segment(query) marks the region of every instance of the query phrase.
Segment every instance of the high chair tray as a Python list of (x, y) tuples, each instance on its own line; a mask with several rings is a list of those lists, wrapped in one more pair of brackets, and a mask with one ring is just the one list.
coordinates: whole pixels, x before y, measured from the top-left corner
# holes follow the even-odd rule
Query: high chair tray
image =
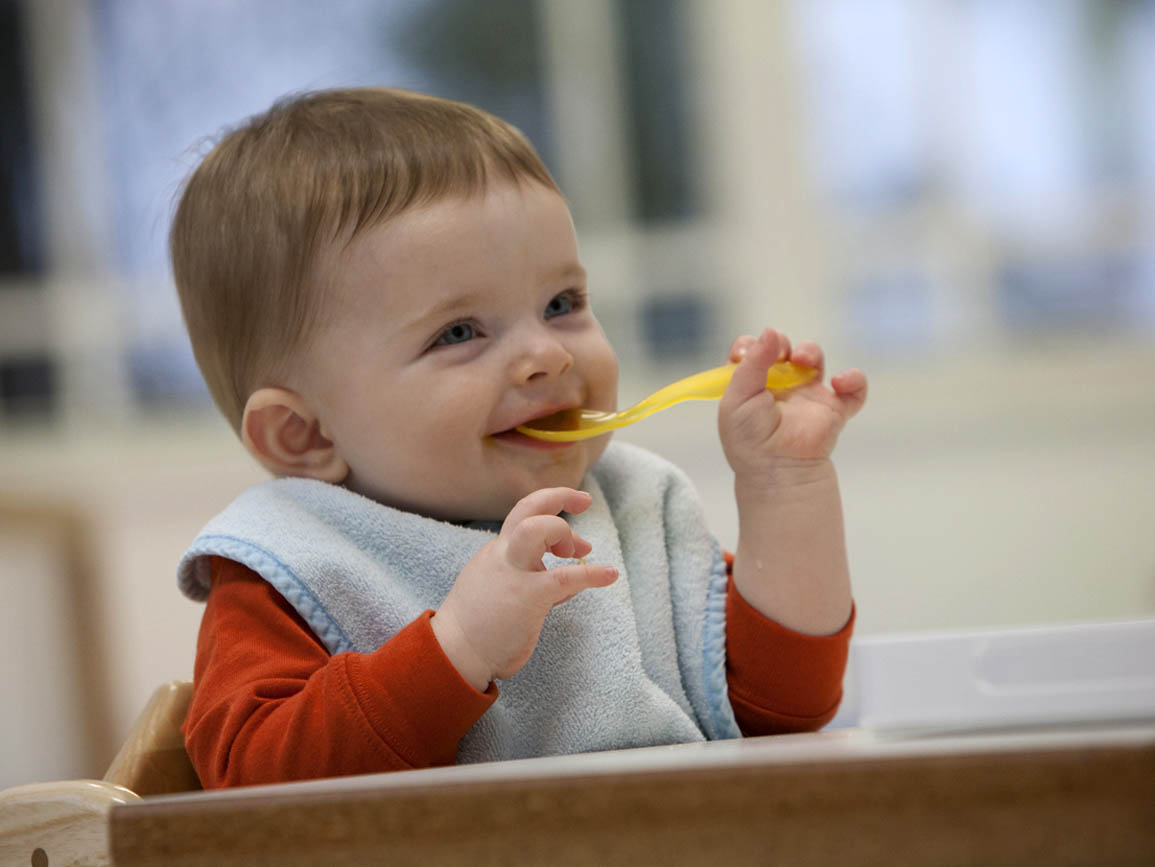
[(1155, 845), (1151, 792), (1155, 790), (1155, 725), (1143, 723), (903, 738), (857, 729), (663, 746), (476, 764), (145, 798), (112, 808), (109, 835), (113, 863), (121, 867), (197, 864), (225, 867), (393, 864), (547, 864), (553, 867), (596, 864), (733, 865), (928, 864), (1063, 865), (1148, 864)]
[(1155, 618), (1121, 622), (983, 630), (938, 634), (865, 637), (854, 642), (854, 667), (859, 706), (858, 725), (877, 730), (955, 730), (1127, 720), (1155, 719)]

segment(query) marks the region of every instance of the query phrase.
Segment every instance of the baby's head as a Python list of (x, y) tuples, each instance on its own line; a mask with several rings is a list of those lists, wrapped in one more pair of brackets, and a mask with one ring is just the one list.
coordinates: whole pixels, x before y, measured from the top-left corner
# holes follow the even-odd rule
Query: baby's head
[(258, 387), (276, 381), (316, 323), (324, 293), (323, 257), (372, 228), (423, 204), (454, 197), (468, 197), (502, 181), (532, 182), (556, 190), (553, 179), (523, 135), (506, 123), (471, 106), (404, 91), (368, 88), (315, 93), (280, 101), (264, 114), (255, 116), (221, 140), (187, 180), (176, 213), (170, 239), (175, 279), (196, 357), (215, 402), (238, 433), (247, 397)]
[(616, 360), (591, 312), (569, 212), (548, 171), (521, 133), (476, 108), (417, 94), (377, 88), (317, 93), (280, 103), (223, 139), (188, 180), (174, 220), (171, 239), (174, 273), (196, 358), (216, 402), (254, 456), (272, 472), (338, 482), (387, 504), (448, 520), (500, 519), (518, 498), (539, 487), (577, 484), (604, 448), (605, 438), (560, 447), (536, 443), (510, 431), (519, 423), (557, 409), (579, 405), (612, 410), (616, 400)]

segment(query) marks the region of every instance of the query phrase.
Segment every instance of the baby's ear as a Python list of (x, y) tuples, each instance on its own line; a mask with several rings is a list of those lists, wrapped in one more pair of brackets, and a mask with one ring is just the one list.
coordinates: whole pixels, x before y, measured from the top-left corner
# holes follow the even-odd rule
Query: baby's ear
[(241, 426), (241, 438), (246, 449), (268, 470), (278, 476), (306, 477), (334, 483), (342, 482), (350, 472), (348, 466), (323, 428), (316, 414), (298, 394), (287, 389), (266, 387), (251, 394), (244, 409)]

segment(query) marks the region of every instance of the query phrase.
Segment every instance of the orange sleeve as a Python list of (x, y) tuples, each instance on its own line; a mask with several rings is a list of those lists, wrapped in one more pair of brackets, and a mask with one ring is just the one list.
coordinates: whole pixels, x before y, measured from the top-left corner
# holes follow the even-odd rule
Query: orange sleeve
[(428, 611), (371, 654), (343, 653), (332, 657), (288, 602), (262, 578), (236, 562), (214, 557), (212, 587), (201, 624), (194, 674), (194, 695), (183, 729), (190, 757), (205, 788), (285, 781), (453, 764), (459, 740), (497, 698), (496, 685), (480, 694), (461, 677), (434, 637)]
[(740, 596), (731, 578), (727, 589), (726, 612), (727, 675), (731, 704), (741, 731), (748, 736), (777, 734), (818, 730), (833, 718), (842, 699), (842, 684), (855, 617), (853, 609), (847, 624), (837, 633), (827, 636), (811, 636), (793, 631), (765, 617)]

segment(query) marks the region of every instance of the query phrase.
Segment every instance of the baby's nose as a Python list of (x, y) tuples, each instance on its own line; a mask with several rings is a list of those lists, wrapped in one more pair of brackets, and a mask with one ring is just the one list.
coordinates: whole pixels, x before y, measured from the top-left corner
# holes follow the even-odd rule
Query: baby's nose
[(572, 368), (575, 359), (563, 343), (550, 334), (538, 334), (531, 337), (514, 363), (514, 377), (517, 382), (524, 383), (540, 379), (554, 379), (560, 377)]

